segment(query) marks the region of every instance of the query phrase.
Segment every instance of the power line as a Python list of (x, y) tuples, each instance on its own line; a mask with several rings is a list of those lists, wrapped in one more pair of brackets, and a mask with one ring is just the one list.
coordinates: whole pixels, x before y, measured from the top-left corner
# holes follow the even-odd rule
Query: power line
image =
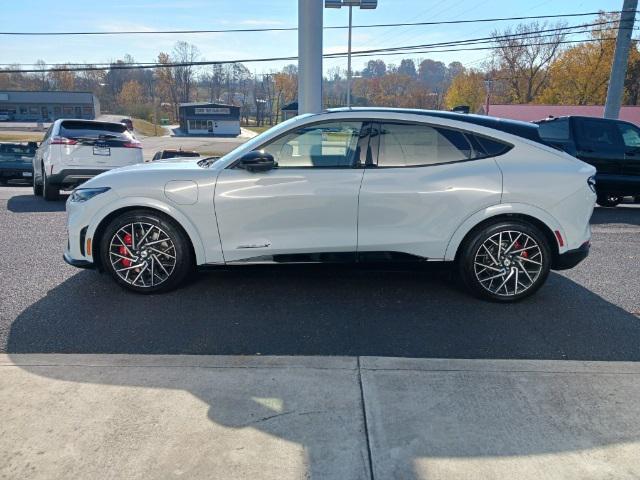
[(390, 47), (378, 49), (364, 50), (357, 51), (360, 53), (369, 53), (391, 51), (399, 49), (407, 50), (431, 47), (450, 46), (464, 44), (471, 42), (486, 41), (491, 42), (512, 39), (524, 39), (544, 33), (554, 32), (558, 32), (575, 29), (582, 28), (582, 29), (593, 26), (599, 26), (611, 23), (615, 23), (615, 21), (607, 21), (603, 22), (598, 22), (594, 23), (552, 28), (525, 32), (486, 37), (482, 37), (457, 41), (442, 42), (429, 44), (421, 44), (402, 47)]
[[(197, 66), (203, 66), (218, 65), (236, 63), (249, 63), (297, 60), (297, 56), (284, 57), (256, 58), (214, 61), (186, 62), (162, 63), (138, 65), (130, 65), (122, 66), (114, 65), (109, 68), (99, 67), (57, 68), (48, 69), (47, 72), (70, 72), (89, 71), (116, 70), (132, 70)], [(354, 57), (370, 57), (375, 56), (398, 55), (406, 53), (436, 53), (470, 51), (491, 50), (496, 47), (477, 47), (473, 48), (460, 48), (437, 50), (430, 50), (406, 52), (402, 51), (365, 53), (356, 52), (351, 54)], [(519, 46), (525, 47), (540, 45), (563, 44), (594, 42), (605, 40), (614, 40), (614, 37), (606, 38), (578, 40), (570, 40), (558, 42), (554, 42), (530, 44), (523, 44)], [(8, 74), (17, 73), (42, 73), (44, 70), (32, 69), (19, 69), (15, 70), (0, 70), (0, 73)], [(340, 53), (322, 55), (325, 58), (344, 58), (347, 54), (345, 51)], [(637, 27), (633, 30), (640, 30)]]
[[(579, 31), (568, 32), (564, 35), (572, 35), (607, 30), (605, 29), (586, 29), (589, 27), (605, 25), (611, 23), (616, 23), (616, 21), (605, 21), (562, 27), (558, 27), (525, 32), (515, 33), (496, 36), (482, 37), (426, 44), (390, 47), (376, 49), (360, 50), (352, 53), (357, 54), (384, 52), (391, 51), (389, 52), (411, 53), (409, 50), (439, 47), (460, 46), (487, 43), (492, 43), (497, 40), (520, 39), (527, 39), (532, 36), (536, 36), (538, 38), (548, 36), (554, 36), (554, 34), (540, 35), (549, 32), (557, 32), (576, 29), (584, 29)], [(70, 70), (65, 66), (77, 66), (96, 67), (104, 65), (104, 68), (95, 68), (99, 70), (111, 68), (116, 69), (123, 69), (127, 66), (158, 65), (164, 65), (157, 62), (100, 62), (88, 63), (60, 63), (24, 64), (27, 65), (36, 65), (60, 67), (60, 70)], [(206, 65), (228, 63), (239, 63), (242, 61), (228, 60), (230, 61), (204, 62), (192, 62), (193, 65), (204, 64)], [(280, 57), (285, 60), (294, 60), (298, 57)], [(343, 54), (329, 54), (325, 56), (331, 58), (335, 55), (339, 57)], [(14, 64), (0, 64), (1, 65), (16, 65)], [(34, 71), (41, 72), (42, 68)], [(406, 50), (406, 52), (399, 52), (402, 50)]]
[[(2, 31), (0, 35), (17, 36), (62, 36), (85, 35), (109, 35), (184, 34), (229, 33), (245, 33), (291, 31), (297, 31), (298, 27), (274, 27), (270, 28), (253, 28), (190, 30), (155, 30), (105, 31), (81, 31), (71, 32), (67, 31), (49, 32), (20, 32)], [(526, 16), (490, 18), (425, 22), (395, 23), (359, 25), (355, 25), (351, 28), (377, 28), (402, 27), (458, 24), (523, 20), (528, 20), (587, 16), (602, 14), (615, 14), (624, 12), (624, 9), (604, 12), (588, 12), (548, 15)], [(323, 29), (347, 29), (349, 26), (327, 26)]]

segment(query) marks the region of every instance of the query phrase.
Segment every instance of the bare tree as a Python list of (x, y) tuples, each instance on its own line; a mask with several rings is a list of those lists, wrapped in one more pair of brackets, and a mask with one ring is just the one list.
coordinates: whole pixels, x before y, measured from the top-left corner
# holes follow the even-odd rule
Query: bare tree
[(49, 90), (49, 84), (47, 70), (47, 66), (43, 59), (38, 59), (34, 67), (40, 71), (34, 75), (38, 84), (37, 88), (40, 90)]
[(492, 32), (495, 47), (494, 52), (495, 59), (499, 69), (505, 77), (505, 82), (510, 86), (511, 94), (511, 101), (518, 103), (531, 103), (547, 84), (549, 72), (548, 67), (555, 59), (560, 52), (560, 47), (566, 35), (560, 28), (565, 27), (566, 23), (558, 23), (550, 27), (548, 23), (533, 22), (528, 24), (520, 24), (514, 29), (508, 28), (502, 32), (496, 31)]
[(173, 76), (175, 80), (178, 99), (179, 102), (190, 102), (192, 91), (192, 86), (194, 82), (194, 66), (189, 64), (199, 60), (200, 54), (199, 50), (196, 46), (183, 41), (179, 41), (175, 45), (172, 52), (171, 58), (173, 62), (186, 65), (173, 67)]

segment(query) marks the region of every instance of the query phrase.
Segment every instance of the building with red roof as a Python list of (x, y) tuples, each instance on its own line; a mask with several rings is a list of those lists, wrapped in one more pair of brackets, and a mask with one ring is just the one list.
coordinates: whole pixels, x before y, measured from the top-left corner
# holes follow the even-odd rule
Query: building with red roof
[[(580, 116), (603, 117), (604, 106), (600, 105), (554, 105), (532, 104), (511, 104), (509, 105), (499, 104), (489, 106), (489, 115), (497, 117), (526, 121), (534, 121), (543, 119), (551, 116), (555, 117), (568, 116)], [(622, 106), (619, 117), (620, 120), (625, 120), (640, 126), (640, 106)], [(484, 106), (482, 108), (480, 113), (484, 113)]]

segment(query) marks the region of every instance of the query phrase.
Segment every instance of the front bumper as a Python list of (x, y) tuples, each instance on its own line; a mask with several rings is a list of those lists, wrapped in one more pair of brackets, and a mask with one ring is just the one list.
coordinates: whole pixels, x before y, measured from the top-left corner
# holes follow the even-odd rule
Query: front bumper
[(68, 251), (64, 251), (63, 258), (66, 263), (72, 266), (79, 268), (88, 269), (92, 269), (96, 268), (94, 263), (84, 260), (73, 259), (70, 255)]
[(574, 267), (584, 260), (588, 256), (590, 248), (590, 242), (586, 240), (579, 248), (568, 251), (558, 255), (551, 267), (555, 270), (561, 270), (570, 269)]

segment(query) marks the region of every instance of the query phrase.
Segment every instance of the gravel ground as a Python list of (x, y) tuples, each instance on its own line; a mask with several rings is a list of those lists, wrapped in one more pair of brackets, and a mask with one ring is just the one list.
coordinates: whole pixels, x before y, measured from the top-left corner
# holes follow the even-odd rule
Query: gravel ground
[(0, 351), (9, 352), (326, 355), (355, 355), (458, 358), (509, 358), (600, 360), (640, 360), (640, 205), (624, 205), (614, 209), (597, 209), (592, 220), (594, 231), (592, 254), (574, 270), (553, 274), (536, 296), (516, 305), (497, 305), (476, 300), (461, 292), (446, 271), (373, 271), (350, 268), (254, 268), (198, 274), (188, 286), (166, 295), (140, 296), (124, 292), (105, 275), (75, 269), (63, 263), (62, 252), (66, 242), (64, 201), (48, 203), (32, 196), (30, 187), (0, 187)]

